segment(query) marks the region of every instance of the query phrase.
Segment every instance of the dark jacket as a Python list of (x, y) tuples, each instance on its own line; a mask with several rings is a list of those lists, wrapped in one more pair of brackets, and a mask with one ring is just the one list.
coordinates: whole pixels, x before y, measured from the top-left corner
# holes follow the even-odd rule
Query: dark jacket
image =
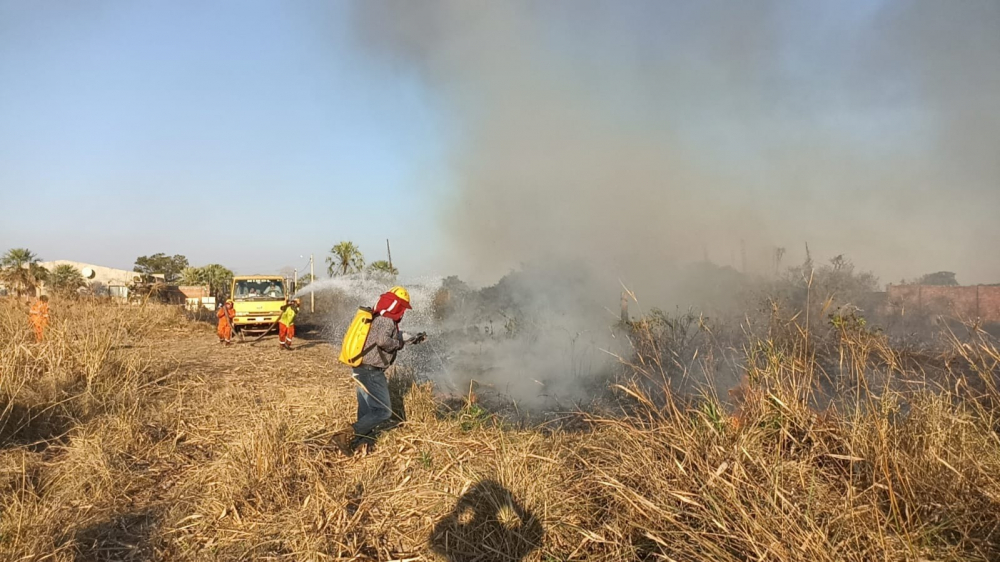
[(372, 347), (362, 358), (362, 364), (368, 366), (380, 369), (386, 369), (394, 363), (398, 351), (404, 347), (401, 333), (396, 323), (388, 318), (379, 316), (373, 319), (365, 346), (366, 349)]

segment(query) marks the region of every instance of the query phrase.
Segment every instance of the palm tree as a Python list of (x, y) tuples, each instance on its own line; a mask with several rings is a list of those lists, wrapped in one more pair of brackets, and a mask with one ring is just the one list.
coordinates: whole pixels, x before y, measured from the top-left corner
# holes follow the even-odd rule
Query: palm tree
[(69, 264), (61, 264), (53, 268), (48, 280), (52, 288), (59, 293), (66, 295), (72, 295), (76, 294), (77, 290), (87, 285), (81, 272), (76, 268)]
[(180, 283), (184, 285), (208, 285), (212, 296), (220, 298), (228, 294), (234, 273), (227, 268), (219, 264), (210, 264), (200, 267), (186, 267), (181, 271), (179, 279)]
[(26, 248), (16, 248), (10, 250), (0, 258), (0, 273), (5, 283), (9, 285), (18, 296), (34, 290), (38, 285), (46, 279), (48, 271), (39, 264), (39, 257)]
[(234, 273), (230, 270), (220, 264), (209, 264), (199, 268), (204, 283), (209, 285), (212, 295), (217, 298), (221, 298), (229, 293)]
[(191, 267), (190, 266), (185, 268), (180, 272), (179, 284), (189, 286), (202, 284), (204, 281), (203, 273), (201, 268)]
[(331, 256), (326, 258), (328, 265), (328, 273), (331, 277), (335, 275), (345, 275), (363, 270), (365, 264), (363, 256), (359, 249), (353, 242), (347, 241), (342, 241), (330, 250)]
[(299, 276), (296, 282), (296, 288), (301, 289), (316, 280), (310, 273), (306, 273)]
[(394, 276), (398, 275), (398, 269), (385, 260), (378, 260), (371, 263), (368, 267), (369, 272)]

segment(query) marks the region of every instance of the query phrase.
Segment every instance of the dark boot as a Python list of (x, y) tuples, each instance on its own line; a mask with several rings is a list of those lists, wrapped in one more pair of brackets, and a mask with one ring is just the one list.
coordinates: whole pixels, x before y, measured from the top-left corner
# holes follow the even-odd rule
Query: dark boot
[(349, 455), (352, 453), (352, 442), (355, 436), (354, 430), (352, 426), (347, 427), (333, 434), (331, 438), (331, 443), (337, 446), (344, 454)]
[(370, 436), (360, 436), (352, 442), (351, 449), (353, 454), (364, 456), (375, 451), (375, 442)]

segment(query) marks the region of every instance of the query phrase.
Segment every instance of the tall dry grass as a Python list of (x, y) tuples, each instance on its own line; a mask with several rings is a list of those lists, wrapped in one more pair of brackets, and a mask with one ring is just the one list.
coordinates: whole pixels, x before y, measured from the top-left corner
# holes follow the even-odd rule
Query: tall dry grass
[[(702, 399), (680, 399), (668, 386), (674, 370), (713, 369), (708, 351), (692, 356), (659, 347), (668, 359), (635, 361), (616, 390), (628, 414), (617, 416), (580, 415), (574, 430), (510, 428), (472, 404), (460, 412), (442, 413), (429, 387), (412, 384), (402, 372), (391, 381), (397, 404), (405, 400), (405, 423), (384, 434), (371, 454), (348, 458), (325, 446), (325, 435), (353, 414), (329, 405), (351, 389), (347, 383), (335, 388), (278, 378), (255, 385), (200, 380), (196, 373), (174, 372), (168, 379), (149, 350), (170, 325), (133, 324), (131, 313), (84, 305), (61, 312), (47, 344), (29, 344), (19, 310), (3, 309), (3, 383), (6, 428), (0, 459), (0, 559), (7, 560), (822, 560), (994, 560), (1000, 557), (1000, 454), (992, 387), (1000, 361), (995, 342), (980, 332), (955, 336), (941, 372), (920, 372), (878, 333), (850, 321), (834, 327), (824, 343), (789, 330), (744, 342), (738, 416), (708, 391)], [(816, 401), (828, 388), (839, 388), (838, 399)], [(656, 339), (658, 334), (635, 332), (632, 337)]]
[(107, 443), (104, 427), (133, 430), (145, 397), (162, 381), (161, 373), (140, 349), (150, 334), (163, 332), (186, 322), (178, 310), (166, 307), (114, 307), (83, 300), (54, 300), (51, 304), (51, 320), (42, 343), (35, 343), (25, 304), (13, 299), (0, 300), (0, 490), (2, 494), (0, 521), (0, 558), (8, 560), (41, 558), (69, 550), (65, 537), (67, 527), (78, 521), (80, 505), (92, 510), (104, 491), (121, 490), (125, 485), (110, 458), (121, 453), (121, 442)]
[[(997, 346), (979, 329), (963, 339), (953, 334), (950, 369), (923, 370), (891, 347), (886, 336), (854, 317), (833, 317), (827, 339), (801, 330), (792, 338), (786, 329), (745, 345), (745, 382), (739, 389), (737, 415), (728, 415), (712, 397), (694, 402), (669, 399), (664, 406), (653, 403), (637, 382), (624, 390), (646, 406), (643, 420), (604, 421), (619, 430), (624, 447), (588, 446), (583, 458), (606, 479), (611, 513), (623, 515), (615, 524), (620, 556), (640, 558), (663, 556), (678, 560), (872, 560), (992, 560), (1000, 556), (1000, 488), (995, 476), (1000, 460), (1000, 444), (995, 429), (995, 379), (999, 375)], [(659, 364), (647, 362), (633, 365), (643, 378), (657, 379)]]
[(148, 382), (150, 367), (133, 348), (149, 334), (183, 322), (183, 316), (175, 309), (167, 307), (126, 307), (104, 306), (87, 301), (65, 300), (52, 302), (52, 319), (43, 342), (36, 345), (28, 320), (27, 305), (12, 299), (0, 300), (0, 344), (4, 361), (0, 362), (0, 442), (43, 445), (57, 439), (73, 425), (101, 413), (135, 406), (139, 390)]

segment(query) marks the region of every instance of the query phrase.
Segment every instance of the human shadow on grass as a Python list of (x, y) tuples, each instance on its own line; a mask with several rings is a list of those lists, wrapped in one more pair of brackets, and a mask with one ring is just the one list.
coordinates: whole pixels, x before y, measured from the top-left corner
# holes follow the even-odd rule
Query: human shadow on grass
[(483, 480), (476, 484), (460, 497), (453, 511), (437, 523), (430, 536), (430, 545), (433, 551), (451, 562), (493, 561), (518, 562), (540, 547), (544, 534), (543, 526), (536, 516), (525, 508), (510, 491), (494, 480)]
[(53, 444), (65, 442), (66, 436), (76, 424), (75, 420), (58, 409), (46, 404), (27, 405), (11, 401), (0, 401), (0, 450), (23, 447), (32, 452), (42, 452)]
[(72, 535), (75, 545), (74, 562), (146, 562), (156, 560), (157, 556), (153, 543), (153, 538), (160, 523), (158, 517), (149, 511), (113, 514), (108, 518), (78, 530)]

